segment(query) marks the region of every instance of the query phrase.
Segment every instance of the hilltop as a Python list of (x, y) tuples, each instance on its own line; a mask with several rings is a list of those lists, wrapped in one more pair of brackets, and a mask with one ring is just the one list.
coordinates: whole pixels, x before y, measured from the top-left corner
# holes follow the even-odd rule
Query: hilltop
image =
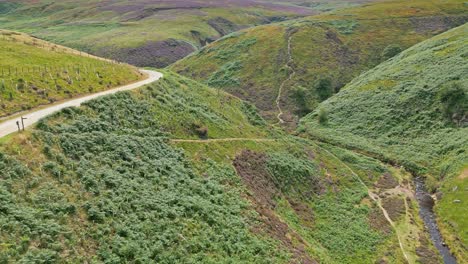
[(233, 96), (170, 72), (164, 72), (164, 77), (157, 82), (130, 92), (124, 92), (90, 101), (78, 108), (69, 108), (44, 119), (32, 130), (11, 136), (0, 144), (0, 226), (0, 257), (1, 261), (84, 262), (102, 261), (175, 263), (182, 262), (224, 263), (231, 262), (280, 263), (373, 263), (377, 261), (395, 263), (438, 258), (419, 218), (415, 199), (404, 191), (411, 187), (408, 173), (367, 157), (336, 147), (286, 135), (269, 126), (258, 114), (255, 107)]
[(152, 0), (125, 1), (121, 0), (107, 1), (92, 0), (88, 1), (54, 1), (46, 0), (34, 1), (23, 0), (19, 1), (0, 2), (0, 27), (29, 33), (47, 40), (101, 56), (111, 58), (138, 66), (164, 67), (182, 58), (201, 47), (227, 34), (244, 28), (318, 13), (327, 10), (372, 1), (370, 0), (353, 0), (315, 1), (277, 0), (273, 1), (251, 0), (234, 1), (228, 0), (213, 1), (187, 0), (182, 1)]
[(20, 111), (28, 110), (34, 107), (86, 94), (100, 91), (139, 80), (143, 77), (135, 67), (100, 58), (68, 48), (41, 40), (22, 33), (0, 30), (0, 88), (0, 117), (7, 116)]
[(468, 23), (414, 46), (355, 79), (347, 85), (337, 94), (319, 105), (316, 111), (302, 119), (298, 131), (307, 136), (356, 150), (392, 163), (402, 165), (415, 175), (425, 175), (427, 184), (437, 193), (438, 201), (435, 208), (445, 236), (450, 247), (457, 255), (459, 260), (468, 259), (466, 248), (468, 239), (466, 231), (468, 227), (466, 219), (467, 209), (463, 204), (468, 200), (467, 192), (468, 182), (466, 178), (468, 166), (468, 62)]
[(229, 35), (207, 46), (201, 50), (174, 64), (170, 68), (179, 73), (232, 93), (256, 105), (264, 117), (273, 122), (284, 121), (293, 127), (299, 118), (314, 110), (318, 104), (337, 92), (347, 83), (360, 74), (397, 54), (408, 47), (467, 21), (468, 8), (463, 2), (454, 0), (444, 1), (409, 1), (393, 0), (372, 3), (304, 18), (250, 28)]

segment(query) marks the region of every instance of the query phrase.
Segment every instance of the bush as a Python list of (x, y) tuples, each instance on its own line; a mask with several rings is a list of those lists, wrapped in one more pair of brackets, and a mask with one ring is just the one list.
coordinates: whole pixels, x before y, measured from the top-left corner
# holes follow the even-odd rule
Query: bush
[(313, 110), (309, 107), (310, 97), (309, 92), (306, 88), (302, 87), (296, 87), (292, 92), (292, 96), (295, 101), (297, 106), (298, 106), (297, 114), (302, 117), (306, 115), (312, 111)]
[(397, 45), (389, 45), (383, 50), (382, 55), (381, 55), (384, 60), (386, 60), (395, 56), (402, 52), (402, 48)]
[(328, 114), (327, 110), (326, 110), (322, 108), (321, 108), (318, 113), (318, 122), (323, 125), (327, 123), (328, 121)]
[(253, 105), (244, 101), (242, 101), (241, 109), (242, 111), (246, 116), (250, 124), (251, 123), (253, 125), (260, 126), (264, 126), (266, 125), (266, 121), (258, 114), (258, 112), (257, 108)]
[(323, 101), (327, 99), (332, 96), (333, 92), (332, 83), (330, 79), (328, 78), (323, 78), (319, 80), (315, 87), (318, 95), (321, 101)]
[(448, 84), (442, 88), (439, 92), (439, 100), (442, 105), (444, 114), (447, 118), (455, 123), (460, 126), (463, 121), (467, 119), (468, 107), (468, 94), (459, 82), (457, 82)]
[(208, 86), (216, 87), (220, 88), (225, 87), (239, 86), (240, 82), (238, 78), (234, 77), (234, 76), (242, 67), (241, 63), (238, 61), (232, 61), (234, 62), (229, 62), (222, 66), (219, 71), (216, 72), (211, 76), (207, 82)]
[(25, 86), (25, 82), (24, 80), (20, 78), (19, 80), (18, 78), (17, 85), (17, 89), (19, 90), (23, 90)]

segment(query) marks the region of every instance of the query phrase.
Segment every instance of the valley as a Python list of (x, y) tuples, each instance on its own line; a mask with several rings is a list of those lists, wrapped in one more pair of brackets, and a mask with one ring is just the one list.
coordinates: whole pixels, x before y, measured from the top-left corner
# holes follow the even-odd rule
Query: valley
[(196, 0), (80, 1), (17, 0), (0, 2), (0, 259), (0, 263), (423, 263), (468, 264), (467, 210), (468, 170), (468, 6), (461, 1), (354, 0), (350, 1), (294, 0), (233, 0), (211, 1)]

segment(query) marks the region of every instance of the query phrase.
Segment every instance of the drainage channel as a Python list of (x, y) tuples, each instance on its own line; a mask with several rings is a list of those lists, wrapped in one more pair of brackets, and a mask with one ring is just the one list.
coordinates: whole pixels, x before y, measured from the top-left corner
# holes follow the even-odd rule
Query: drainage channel
[(416, 196), (420, 209), (419, 213), (424, 222), (425, 226), (429, 232), (433, 243), (440, 253), (442, 257), (445, 264), (457, 264), (455, 257), (451, 253), (449, 249), (444, 242), (439, 229), (437, 225), (435, 214), (433, 210), (434, 202), (433, 198), (427, 192), (425, 187), (424, 178), (418, 177), (414, 180), (416, 188)]

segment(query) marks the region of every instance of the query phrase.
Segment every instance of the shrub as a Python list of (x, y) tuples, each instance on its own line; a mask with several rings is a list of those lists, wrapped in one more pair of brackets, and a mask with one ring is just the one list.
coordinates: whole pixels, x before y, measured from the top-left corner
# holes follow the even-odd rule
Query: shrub
[(234, 62), (229, 62), (222, 66), (219, 71), (215, 72), (209, 79), (207, 82), (208, 86), (219, 87), (240, 86), (240, 82), (238, 78), (234, 77), (234, 74), (238, 72), (242, 67), (241, 63), (238, 61), (232, 61)]
[(327, 110), (326, 110), (322, 108), (321, 108), (318, 113), (318, 122), (323, 125), (327, 123), (328, 121), (328, 114)]
[(17, 89), (19, 90), (23, 90), (25, 86), (25, 82), (21, 77), (19, 80), (18, 78), (17, 85)]
[(322, 78), (317, 82), (316, 87), (315, 86), (318, 95), (321, 101), (323, 101), (329, 98), (333, 93), (332, 83), (330, 79), (328, 78)]
[(245, 114), (250, 124), (258, 126), (262, 126), (266, 125), (266, 121), (258, 114), (258, 112), (257, 108), (253, 105), (244, 101), (243, 100), (241, 107), (242, 112)]
[(310, 99), (310, 92), (305, 88), (300, 86), (300, 87), (295, 88), (292, 92), (292, 97), (295, 101), (298, 108), (297, 113), (301, 117), (306, 115), (312, 111), (312, 109), (309, 105), (309, 102), (313, 100)]
[(439, 100), (442, 104), (444, 115), (450, 120), (460, 125), (462, 121), (467, 119), (468, 107), (468, 94), (459, 82), (455, 82), (445, 85), (439, 92)]
[(381, 56), (382, 56), (383, 59), (386, 60), (395, 56), (402, 52), (402, 48), (397, 45), (392, 45), (394, 44), (387, 46), (383, 51)]

